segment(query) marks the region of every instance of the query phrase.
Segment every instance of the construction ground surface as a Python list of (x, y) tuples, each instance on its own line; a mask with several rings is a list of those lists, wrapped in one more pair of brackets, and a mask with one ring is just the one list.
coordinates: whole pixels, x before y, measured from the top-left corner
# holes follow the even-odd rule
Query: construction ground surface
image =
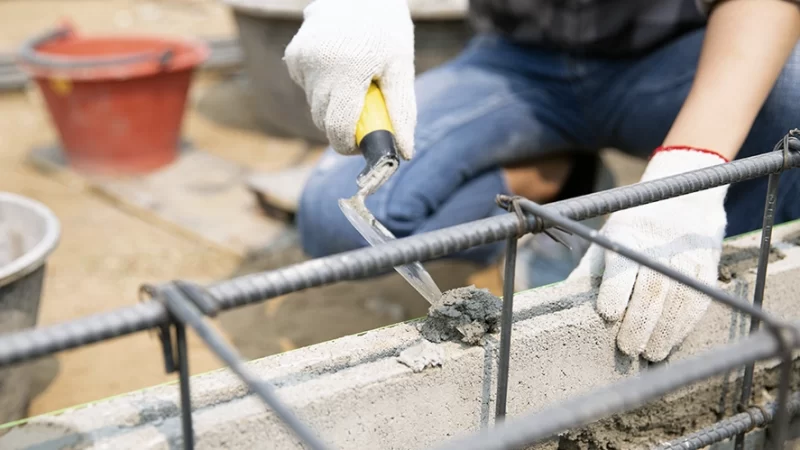
[[(244, 261), (244, 255), (184, 233), (126, 205), (111, 200), (76, 177), (65, 177), (42, 171), (28, 161), (32, 149), (57, 142), (45, 108), (33, 89), (0, 94), (0, 190), (15, 192), (43, 202), (57, 214), (62, 226), (61, 242), (49, 262), (38, 323), (46, 325), (136, 303), (139, 285), (183, 278), (205, 283), (260, 268)], [(56, 24), (62, 18), (69, 17), (84, 34), (143, 32), (207, 38), (235, 37), (236, 31), (227, 6), (208, 0), (173, 0), (151, 1), (123, 0), (7, 0), (0, 3), (3, 25), (0, 31), (0, 52), (12, 52), (23, 40)], [(63, 353), (37, 362), (38, 395), (33, 399), (29, 414), (36, 415), (173, 380), (176, 376), (165, 374), (156, 336), (142, 333)], [(345, 305), (335, 312), (336, 298), (326, 297), (326, 316), (308, 299), (294, 308), (286, 307), (288, 302), (274, 301), (216, 319), (215, 325), (250, 359), (385, 325), (404, 318), (373, 305), (372, 314), (356, 314)], [(197, 112), (193, 102), (186, 113), (183, 136), (202, 150), (253, 169), (276, 170), (315, 156), (303, 142), (269, 137), (257, 131), (227, 128)], [(190, 365), (193, 375), (217, 368), (222, 364), (190, 333)], [(204, 73), (196, 77), (191, 96), (193, 101), (220, 84), (220, 75)], [(471, 282), (499, 293), (499, 275), (491, 270), (470, 277)], [(635, 181), (637, 166), (621, 159), (615, 167), (622, 183)], [(286, 322), (294, 325), (282, 328), (274, 325)], [(404, 315), (419, 313), (413, 308)]]

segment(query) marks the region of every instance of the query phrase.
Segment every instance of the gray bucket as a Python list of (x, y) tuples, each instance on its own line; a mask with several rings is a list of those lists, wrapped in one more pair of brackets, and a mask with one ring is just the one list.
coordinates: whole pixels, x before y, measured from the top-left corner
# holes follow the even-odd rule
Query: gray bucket
[[(0, 192), (0, 335), (36, 326), (47, 258), (57, 246), (60, 236), (60, 223), (51, 210), (42, 204), (22, 196), (7, 192)], [(31, 365), (27, 363), (0, 368), (0, 424), (26, 417), (31, 397), (32, 376), (29, 372)]]
[[(248, 83), (249, 98), (258, 126), (263, 132), (278, 136), (304, 139), (313, 143), (326, 144), (325, 134), (314, 125), (304, 92), (291, 79), (283, 59), (285, 48), (302, 24), (302, 11), (310, 0), (223, 0), (232, 8), (240, 43), (245, 55), (244, 68)], [(454, 57), (464, 48), (473, 33), (466, 19), (467, 0), (413, 0), (409, 4), (415, 27), (415, 65), (418, 74), (437, 66)]]

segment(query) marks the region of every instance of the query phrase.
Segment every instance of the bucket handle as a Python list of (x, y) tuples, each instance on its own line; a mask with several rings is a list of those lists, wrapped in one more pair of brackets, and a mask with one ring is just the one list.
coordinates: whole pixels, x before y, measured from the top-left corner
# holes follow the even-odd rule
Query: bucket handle
[(95, 58), (88, 60), (72, 61), (51, 57), (44, 57), (36, 51), (37, 47), (51, 41), (66, 38), (74, 34), (72, 27), (68, 25), (63, 26), (44, 32), (25, 41), (20, 50), (19, 55), (22, 60), (28, 63), (54, 69), (84, 69), (144, 62), (151, 60), (157, 60), (161, 69), (165, 68), (174, 56), (174, 51), (170, 49), (155, 53), (151, 52), (119, 57)]

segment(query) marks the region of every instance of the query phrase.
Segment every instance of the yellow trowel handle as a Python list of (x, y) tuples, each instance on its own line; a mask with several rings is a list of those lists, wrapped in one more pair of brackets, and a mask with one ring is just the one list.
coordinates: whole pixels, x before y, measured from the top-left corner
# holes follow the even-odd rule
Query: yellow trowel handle
[(365, 102), (359, 120), (356, 125), (356, 144), (360, 147), (365, 137), (374, 132), (385, 132), (393, 135), (394, 133), (388, 111), (383, 94), (375, 82), (372, 82), (369, 87), (365, 98)]
[(358, 176), (357, 181), (360, 188), (368, 186), (370, 191), (374, 191), (388, 179), (395, 171), (399, 163), (397, 154), (393, 128), (382, 92), (375, 82), (372, 82), (368, 89), (360, 118), (356, 125), (356, 142), (366, 161), (366, 166)]

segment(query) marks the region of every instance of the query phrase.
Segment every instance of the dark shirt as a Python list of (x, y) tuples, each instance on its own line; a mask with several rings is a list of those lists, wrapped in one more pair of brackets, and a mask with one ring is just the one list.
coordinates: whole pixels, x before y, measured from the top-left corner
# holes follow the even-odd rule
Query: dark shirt
[(500, 33), (523, 45), (530, 45), (590, 56), (631, 56), (648, 51), (686, 32), (705, 26), (710, 0), (470, 0), (470, 19), (476, 31)]

